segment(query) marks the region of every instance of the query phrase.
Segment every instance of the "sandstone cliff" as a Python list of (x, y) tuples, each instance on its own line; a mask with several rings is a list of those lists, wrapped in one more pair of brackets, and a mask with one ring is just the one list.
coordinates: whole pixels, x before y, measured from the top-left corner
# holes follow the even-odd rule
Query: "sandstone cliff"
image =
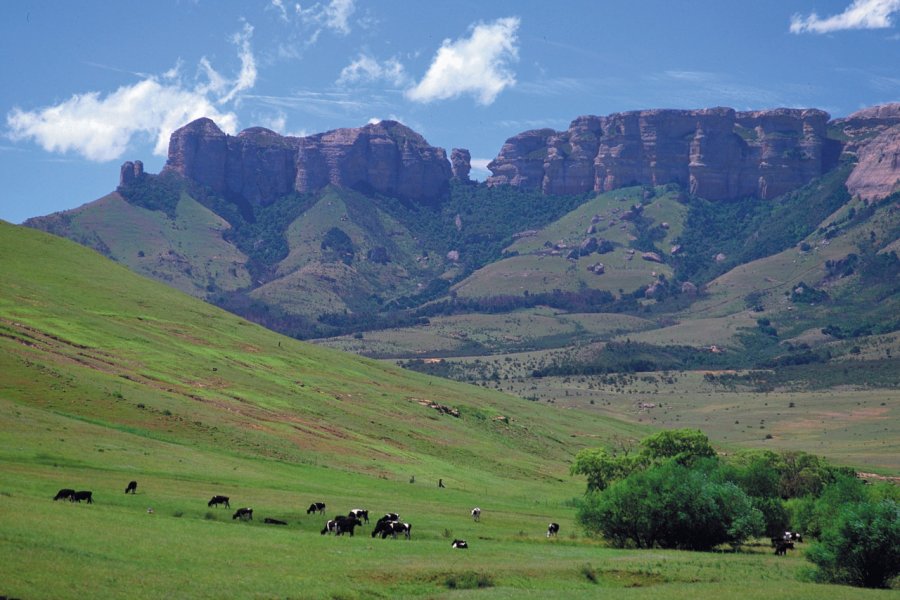
[(451, 175), (449, 162), (443, 149), (430, 146), (423, 137), (401, 124), (393, 121), (384, 121), (359, 128), (340, 129), (307, 137), (289, 137), (258, 127), (247, 129), (234, 136), (227, 135), (210, 119), (203, 118), (192, 122), (177, 130), (171, 135), (168, 159), (164, 170), (173, 171), (209, 187), (227, 198), (255, 205), (265, 205), (292, 191), (311, 192), (330, 185), (375, 192), (417, 201), (429, 201), (439, 198), (446, 188)]
[(868, 200), (882, 198), (900, 189), (900, 103), (872, 107), (856, 112), (845, 118), (835, 120), (831, 125), (846, 141), (846, 153), (855, 155), (858, 162), (847, 181), (848, 190), (853, 195)]
[(737, 112), (728, 107), (698, 110), (649, 110), (613, 114), (605, 117), (585, 116), (575, 119), (565, 132), (548, 129), (528, 131), (507, 140), (496, 159), (487, 166), (492, 173), (488, 185), (506, 184), (539, 189), (548, 194), (576, 194), (592, 191), (602, 192), (629, 185), (678, 183), (689, 187), (693, 193), (711, 199), (725, 199), (752, 196), (768, 199), (799, 187), (834, 166), (840, 151), (840, 143), (826, 138), (827, 113), (819, 110), (780, 109), (754, 112)]

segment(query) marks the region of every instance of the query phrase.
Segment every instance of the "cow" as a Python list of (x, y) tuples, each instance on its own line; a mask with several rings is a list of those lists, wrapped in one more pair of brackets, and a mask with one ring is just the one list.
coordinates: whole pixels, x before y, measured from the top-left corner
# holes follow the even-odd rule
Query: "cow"
[(336, 519), (335, 534), (340, 535), (349, 532), (351, 538), (354, 534), (354, 528), (358, 526), (362, 527), (362, 523), (357, 517), (345, 517)]
[(468, 549), (468, 546), (466, 541), (464, 540), (454, 539), (451, 546), (454, 549)]
[(252, 508), (247, 507), (245, 508), (238, 508), (233, 516), (233, 520), (240, 518), (242, 520), (252, 520), (253, 510)]
[(67, 499), (71, 500), (72, 497), (75, 493), (75, 489), (63, 488), (58, 491), (56, 495), (53, 499), (55, 501), (63, 499)]
[(480, 521), (481, 509), (478, 507), (476, 507), (471, 510), (471, 515), (474, 521), (476, 522)]
[(217, 506), (220, 504), (224, 504), (226, 508), (230, 508), (229, 497), (220, 495), (214, 495), (208, 503), (208, 507)]
[(557, 536), (560, 527), (558, 523), (550, 523), (548, 526), (547, 532), (547, 536), (548, 538), (552, 536)]
[(332, 519), (327, 521), (323, 529), (320, 533), (324, 535), (328, 533), (332, 533), (335, 531), (336, 523), (336, 519)]
[(411, 525), (408, 523), (402, 523), (398, 521), (379, 521), (372, 533), (373, 538), (380, 533), (383, 540), (389, 535), (396, 539), (398, 533), (404, 534), (407, 539), (410, 539), (411, 533)]
[(313, 502), (309, 507), (306, 514), (314, 514), (318, 512), (324, 513), (326, 507), (325, 503), (319, 502)]
[(787, 549), (794, 549), (794, 544), (790, 541), (781, 540), (777, 545), (775, 551), (775, 555), (786, 556)]
[(80, 503), (83, 499), (89, 504), (93, 503), (91, 491), (77, 491), (70, 497), (70, 501)]
[(379, 524), (380, 522), (389, 521), (398, 521), (399, 519), (399, 515), (400, 514), (391, 512), (392, 513), (387, 513), (378, 520)]
[(264, 518), (264, 524), (282, 525), (286, 525), (288, 524), (284, 521), (268, 517)]
[(130, 493), (132, 494), (136, 494), (137, 482), (133, 480), (129, 482), (126, 488), (125, 493), (126, 494)]
[(364, 509), (351, 509), (348, 516), (357, 518), (368, 524), (369, 522), (368, 510)]

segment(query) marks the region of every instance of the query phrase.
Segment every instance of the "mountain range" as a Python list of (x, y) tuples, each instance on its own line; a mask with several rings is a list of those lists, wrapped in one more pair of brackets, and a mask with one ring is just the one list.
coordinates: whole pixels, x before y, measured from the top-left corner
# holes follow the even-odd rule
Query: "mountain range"
[[(896, 331), (898, 218), (895, 193), (900, 186), (900, 103), (870, 108), (836, 120), (816, 108), (741, 112), (728, 108), (641, 111), (576, 118), (566, 131), (533, 130), (509, 138), (488, 167), (493, 174), (483, 183), (471, 181), (468, 150), (436, 148), (402, 123), (387, 121), (303, 137), (282, 136), (258, 126), (229, 136), (207, 118), (195, 121), (172, 133), (167, 163), (159, 174), (146, 173), (140, 160), (123, 163), (117, 190), (80, 208), (28, 220), (25, 225), (71, 238), (139, 272), (296, 338), (333, 338), (322, 342), (377, 357), (462, 356), (573, 348), (573, 344), (605, 343), (638, 333), (655, 345), (745, 350), (765, 326), (781, 333), (764, 340), (765, 351), (733, 354), (728, 366), (747, 368), (808, 353), (823, 344)], [(531, 315), (548, 308), (562, 315), (616, 315), (621, 322), (611, 329), (557, 323), (541, 334), (525, 326), (487, 340), (483, 326), (441, 328), (448, 318), (520, 312)], [(544, 356), (534, 370), (551, 368), (554, 360)], [(685, 326), (703, 318), (704, 328)], [(671, 364), (690, 364), (684, 355)]]

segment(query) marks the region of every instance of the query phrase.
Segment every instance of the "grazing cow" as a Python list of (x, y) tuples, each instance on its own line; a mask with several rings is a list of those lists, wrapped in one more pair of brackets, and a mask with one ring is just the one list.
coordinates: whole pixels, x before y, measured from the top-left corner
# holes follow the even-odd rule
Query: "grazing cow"
[(136, 481), (130, 481), (127, 486), (125, 491), (125, 495), (129, 493), (134, 494), (136, 493), (137, 483)]
[(319, 502), (313, 502), (309, 507), (306, 514), (314, 514), (318, 512), (324, 513), (326, 507), (325, 503)]
[(264, 518), (264, 524), (282, 525), (286, 525), (288, 524), (284, 521), (272, 518)]
[(547, 536), (548, 538), (552, 536), (557, 536), (559, 529), (559, 524), (557, 523), (551, 523), (548, 525)]
[(380, 533), (383, 540), (389, 535), (396, 539), (398, 533), (404, 534), (407, 539), (410, 539), (411, 531), (411, 525), (408, 523), (402, 523), (398, 521), (379, 521), (372, 533), (373, 538)]
[(220, 504), (224, 504), (226, 508), (230, 508), (229, 497), (220, 495), (214, 495), (208, 503), (208, 507), (217, 506)]
[(235, 512), (233, 516), (233, 520), (240, 518), (242, 520), (252, 520), (253, 509), (248, 507), (246, 508), (238, 508), (236, 512)]
[(399, 521), (399, 514), (391, 512), (392, 513), (387, 513), (378, 520), (378, 523), (388, 521)]
[(63, 499), (67, 499), (71, 500), (75, 493), (74, 489), (65, 488), (59, 490), (56, 495), (53, 499), (55, 501)]
[(468, 549), (468, 546), (466, 541), (464, 540), (454, 539), (451, 547), (455, 549)]
[(367, 524), (369, 523), (368, 510), (364, 509), (351, 509), (348, 516), (357, 518), (363, 521)]
[[(333, 530), (336, 536), (340, 536), (345, 533), (349, 533), (351, 537), (354, 535), (354, 527), (363, 525), (358, 518), (350, 516), (338, 516), (333, 521)], [(328, 528), (328, 524), (326, 524), (326, 529), (321, 533), (325, 533)]]
[(477, 507), (471, 510), (471, 514), (474, 521), (478, 522), (480, 519), (481, 509)]
[(320, 533), (323, 535), (334, 532), (336, 527), (336, 519), (332, 519), (327, 521), (323, 529)]
[(775, 551), (775, 555), (786, 556), (787, 549), (794, 549), (794, 544), (790, 541), (786, 541), (782, 540), (777, 544)]
[(70, 501), (80, 503), (83, 499), (89, 504), (93, 503), (91, 491), (77, 491), (70, 497)]

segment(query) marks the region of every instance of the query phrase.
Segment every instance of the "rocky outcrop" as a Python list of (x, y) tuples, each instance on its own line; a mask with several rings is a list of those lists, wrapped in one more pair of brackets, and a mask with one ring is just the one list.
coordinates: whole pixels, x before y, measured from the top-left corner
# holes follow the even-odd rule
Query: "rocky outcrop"
[(258, 127), (245, 130), (235, 136), (226, 135), (212, 120), (203, 118), (193, 121), (171, 135), (168, 160), (164, 170), (173, 171), (204, 185), (232, 200), (257, 205), (265, 205), (290, 192), (311, 192), (332, 185), (393, 196), (416, 201), (429, 201), (439, 198), (446, 190), (451, 173), (445, 150), (428, 145), (423, 137), (398, 122), (384, 121), (359, 128), (340, 129), (306, 137), (282, 136), (270, 130)]
[(144, 169), (142, 161), (138, 160), (136, 161), (127, 161), (120, 167), (120, 174), (119, 187), (124, 187), (144, 177)]
[(900, 124), (885, 131), (859, 148), (857, 152), (858, 161), (846, 182), (847, 188), (851, 195), (860, 197), (865, 200), (873, 200), (883, 198), (900, 189)]
[(450, 160), (452, 176), (462, 182), (470, 182), (469, 174), (471, 170), (471, 155), (469, 150), (460, 148), (452, 148)]
[(900, 102), (868, 108), (857, 112), (845, 118), (833, 121), (830, 127), (846, 140), (845, 150), (847, 154), (855, 155), (857, 163), (847, 181), (847, 188), (852, 195), (868, 200), (872, 200), (884, 197), (900, 189), (900, 118)]
[(487, 179), (489, 186), (506, 184), (540, 190), (548, 194), (579, 194), (592, 191), (601, 192), (632, 185), (677, 183), (689, 187), (692, 193), (713, 200), (745, 197), (772, 198), (802, 185), (833, 167), (839, 153), (839, 143), (826, 138), (827, 113), (819, 110), (780, 109), (754, 112), (737, 112), (727, 107), (698, 110), (653, 110), (619, 113), (604, 117), (586, 116), (576, 118), (564, 132), (545, 129), (525, 132), (507, 140), (497, 157), (488, 166), (493, 175)]

